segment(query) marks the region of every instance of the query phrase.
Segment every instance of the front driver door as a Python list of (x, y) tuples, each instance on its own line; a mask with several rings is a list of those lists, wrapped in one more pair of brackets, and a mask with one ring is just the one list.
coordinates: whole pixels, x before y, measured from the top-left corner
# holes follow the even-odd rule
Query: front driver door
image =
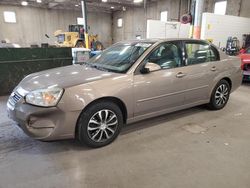
[(183, 105), (185, 93), (185, 83), (182, 79), (184, 75), (182, 73), (183, 69), (182, 46), (177, 42), (167, 42), (161, 44), (148, 55), (139, 67), (145, 66), (148, 63), (154, 63), (160, 66), (162, 69), (144, 74), (142, 73), (136, 73), (134, 77), (135, 108), (134, 106), (135, 117), (142, 116), (152, 115), (155, 113), (163, 113), (168, 110), (174, 109)]

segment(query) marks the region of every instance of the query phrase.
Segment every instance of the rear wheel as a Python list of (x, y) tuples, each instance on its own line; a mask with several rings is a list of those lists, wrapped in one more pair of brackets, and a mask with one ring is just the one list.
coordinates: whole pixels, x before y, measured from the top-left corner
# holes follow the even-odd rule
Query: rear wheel
[(107, 102), (103, 101), (91, 106), (84, 111), (80, 116), (78, 123), (78, 138), (80, 142), (81, 143), (90, 147), (94, 147), (95, 148), (104, 146), (109, 144), (115, 140), (119, 134), (121, 128), (123, 124), (123, 118), (122, 113), (119, 107), (115, 104), (111, 102)]
[(225, 107), (229, 99), (230, 93), (230, 89), (231, 89), (229, 84), (228, 81), (227, 81), (223, 79), (216, 85), (213, 91), (210, 99), (210, 103), (208, 105), (209, 108), (213, 110), (219, 110)]

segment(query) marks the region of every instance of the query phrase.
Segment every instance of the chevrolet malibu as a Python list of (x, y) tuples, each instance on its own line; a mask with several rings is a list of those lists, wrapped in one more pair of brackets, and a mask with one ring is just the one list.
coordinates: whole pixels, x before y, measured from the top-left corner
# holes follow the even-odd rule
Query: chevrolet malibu
[(75, 65), (38, 72), (25, 77), (15, 89), (9, 98), (7, 105), (7, 110), (10, 118), (17, 122), (24, 132), (33, 138), (45, 141), (75, 138), (89, 147), (103, 147), (116, 139), (123, 125), (198, 105), (205, 104), (212, 110), (219, 110), (225, 107), (229, 99), (230, 94), (240, 86), (242, 79), (241, 63), (239, 58), (227, 56), (219, 51), (215, 46), (205, 41), (188, 39), (169, 39), (167, 40), (140, 40), (120, 42), (112, 46), (82, 65)]

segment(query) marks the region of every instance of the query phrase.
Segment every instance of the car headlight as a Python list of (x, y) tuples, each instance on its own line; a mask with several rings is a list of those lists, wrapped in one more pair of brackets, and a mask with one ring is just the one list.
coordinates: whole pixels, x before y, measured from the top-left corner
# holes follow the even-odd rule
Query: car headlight
[(30, 104), (43, 107), (49, 107), (56, 106), (59, 101), (60, 100), (63, 93), (63, 89), (57, 88), (52, 88), (50, 89), (42, 89), (33, 91), (29, 93), (25, 96), (25, 101)]

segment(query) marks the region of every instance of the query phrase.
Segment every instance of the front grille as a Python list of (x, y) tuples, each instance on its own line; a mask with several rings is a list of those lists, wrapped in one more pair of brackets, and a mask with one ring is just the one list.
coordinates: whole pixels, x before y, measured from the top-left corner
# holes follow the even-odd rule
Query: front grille
[(15, 106), (17, 102), (18, 103), (22, 98), (22, 96), (16, 92), (13, 92), (9, 98), (9, 101), (8, 102), (13, 106)]

